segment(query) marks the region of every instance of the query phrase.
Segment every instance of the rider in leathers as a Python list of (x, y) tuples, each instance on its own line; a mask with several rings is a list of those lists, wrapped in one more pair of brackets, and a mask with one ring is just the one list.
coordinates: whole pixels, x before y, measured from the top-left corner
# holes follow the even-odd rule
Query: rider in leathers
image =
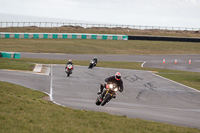
[(94, 57), (93, 62), (94, 60), (94, 66), (98, 65), (97, 64), (97, 57)]
[(70, 64), (73, 65), (72, 60), (70, 58), (66, 64), (66, 66)]
[[(105, 82), (108, 83), (116, 83), (119, 88), (119, 91), (122, 92), (124, 88), (123, 87), (123, 82), (121, 78), (121, 74), (118, 72), (114, 75), (116, 76), (112, 76), (105, 79)], [(104, 88), (106, 87), (106, 84), (101, 84), (99, 92), (97, 93), (98, 95), (102, 93)], [(116, 98), (116, 94), (115, 95), (114, 93), (113, 98)]]
[(66, 69), (68, 65), (71, 64), (73, 66), (72, 60), (70, 58), (66, 64), (66, 68), (65, 66)]

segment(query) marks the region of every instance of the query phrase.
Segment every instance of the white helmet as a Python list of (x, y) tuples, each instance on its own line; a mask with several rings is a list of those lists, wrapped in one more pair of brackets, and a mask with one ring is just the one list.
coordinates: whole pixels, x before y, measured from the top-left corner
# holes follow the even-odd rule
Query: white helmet
[(120, 80), (121, 79), (121, 75), (120, 72), (116, 72), (115, 77), (116, 80)]

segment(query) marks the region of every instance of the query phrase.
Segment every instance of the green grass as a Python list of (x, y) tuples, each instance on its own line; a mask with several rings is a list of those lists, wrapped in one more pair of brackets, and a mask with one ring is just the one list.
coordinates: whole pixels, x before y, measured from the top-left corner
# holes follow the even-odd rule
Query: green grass
[(127, 41), (111, 40), (87, 40), (59, 39), (0, 39), (0, 51), (17, 52), (23, 52), (44, 53), (56, 53), (77, 54), (111, 54), (132, 55), (144, 55), (165, 54), (199, 54), (200, 48), (200, 43), (184, 42), (177, 42), (155, 41), (141, 41), (131, 40)]
[(18, 59), (14, 59), (0, 58), (0, 69), (4, 69), (19, 70), (23, 70), (32, 71), (35, 65), (32, 63), (26, 62), (22, 62), (22, 61)]
[(175, 73), (158, 73), (158, 75), (160, 75), (164, 77), (175, 81), (186, 85), (196, 89), (199, 90), (200, 90), (200, 73), (198, 74), (191, 74), (183, 72), (179, 72)]
[[(175, 81), (183, 84), (189, 86), (198, 90), (200, 90), (200, 73), (196, 72), (191, 72), (172, 70), (165, 69), (149, 68), (141, 68), (141, 63), (139, 62), (122, 62), (124, 63), (119, 62), (101, 61), (99, 61), (97, 67), (105, 67), (114, 68), (133, 69), (138, 70), (155, 71), (158, 73), (155, 73), (164, 77)], [(66, 60), (62, 60), (44, 59), (34, 59), (30, 58), (12, 59), (0, 58), (0, 62), (2, 62), (4, 63), (0, 63), (0, 69), (5, 69), (24, 70), (31, 69), (32, 71), (34, 64), (32, 63), (49, 64), (66, 64), (67, 61)], [(89, 65), (89, 61), (73, 60), (73, 63), (76, 65), (80, 65), (87, 66)], [(15, 65), (18, 64), (20, 65)]]
[(50, 133), (80, 133), (94, 133), (92, 132), (101, 133), (116, 132), (133, 133), (170, 133), (196, 133), (200, 132), (200, 130), (192, 128), (183, 127), (154, 122), (137, 119), (128, 118), (124, 116), (119, 116), (111, 115), (107, 113), (87, 111), (83, 110), (76, 110), (71, 108), (59, 106), (52, 103), (41, 98), (46, 97), (46, 94), (20, 86), (5, 82), (0, 82), (0, 132), (3, 133), (28, 133), (26, 132), (35, 133), (47, 132)]

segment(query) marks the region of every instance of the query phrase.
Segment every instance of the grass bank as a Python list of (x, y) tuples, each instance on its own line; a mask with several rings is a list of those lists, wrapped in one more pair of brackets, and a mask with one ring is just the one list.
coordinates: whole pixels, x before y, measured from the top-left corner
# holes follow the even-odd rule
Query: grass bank
[[(196, 72), (191, 72), (172, 70), (165, 69), (149, 68), (141, 68), (141, 63), (139, 62), (122, 62), (124, 63), (119, 62), (101, 61), (99, 61), (97, 66), (99, 67), (103, 67), (116, 68), (117, 65), (117, 68), (129, 69), (142, 70), (150, 71), (154, 71), (158, 72), (156, 74), (183, 84), (189, 86), (198, 90), (200, 90), (200, 73)], [(26, 69), (32, 70), (32, 69), (34, 65), (33, 63), (50, 64), (66, 64), (66, 61), (64, 60), (43, 59), (32, 59), (26, 58), (16, 59), (12, 59), (0, 58), (0, 65), (0, 69), (5, 69), (24, 70), (28, 70)], [(89, 61), (87, 61), (73, 60), (74, 64), (77, 65), (89, 66)]]
[(32, 71), (35, 66), (35, 64), (27, 62), (28, 61), (23, 61), (16, 59), (18, 60), (14, 59), (0, 58), (0, 69), (6, 69), (17, 70), (21, 70)]
[(177, 30), (169, 30), (161, 29), (163, 30), (155, 29), (149, 29), (143, 30), (132, 28), (134, 29), (128, 28), (119, 28), (121, 27), (111, 28), (97, 27), (85, 28), (78, 26), (70, 26), (64, 25), (66, 26), (56, 27), (50, 27), (52, 28), (44, 27), (37, 27), (33, 26), (29, 27), (14, 27), (0, 28), (0, 32), (20, 32), (25, 33), (23, 32), (36, 33), (84, 33), (103, 34), (114, 34), (133, 35), (141, 35), (160, 36), (171, 36), (188, 37), (200, 37), (199, 31), (195, 31)]
[(5, 82), (0, 82), (0, 128), (0, 132), (13, 133), (13, 132), (18, 133), (32, 132), (37, 133), (45, 132), (52, 133), (79, 133), (77, 132), (86, 133), (94, 132), (96, 133), (121, 132), (132, 133), (130, 132), (139, 133), (145, 132), (152, 133), (167, 133), (171, 132), (176, 133), (196, 133), (200, 132), (200, 130), (192, 128), (183, 127), (154, 122), (137, 119), (128, 118), (124, 116), (119, 116), (111, 115), (106, 113), (81, 110), (77, 110), (66, 107), (59, 106), (52, 103), (43, 99), (46, 95), (46, 94), (20, 86)]
[(77, 54), (111, 54), (136, 55), (140, 55), (171, 54), (199, 54), (200, 48), (200, 43), (184, 42), (177, 42), (155, 41), (144, 41), (130, 40), (126, 41), (110, 40), (87, 40), (59, 39), (1, 39), (0, 44), (0, 51), (4, 51), (13, 52), (11, 51), (19, 52), (23, 52), (44, 53), (56, 53)]

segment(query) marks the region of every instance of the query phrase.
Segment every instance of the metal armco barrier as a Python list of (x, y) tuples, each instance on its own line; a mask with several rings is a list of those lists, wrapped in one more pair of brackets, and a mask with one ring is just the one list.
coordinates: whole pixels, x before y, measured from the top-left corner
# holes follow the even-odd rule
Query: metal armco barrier
[(172, 41), (187, 42), (200, 42), (200, 38), (196, 38), (186, 37), (165, 37), (151, 36), (128, 36), (128, 40), (145, 40), (160, 41)]
[(18, 39), (16, 38), (29, 39), (31, 38), (36, 39), (92, 39), (109, 40), (128, 40), (128, 36), (126, 35), (117, 35), (101, 34), (89, 34), (73, 33), (0, 33), (0, 38), (14, 38)]
[(144, 40), (161, 41), (171, 41), (188, 42), (200, 42), (200, 38), (190, 37), (171, 37), (153, 36), (144, 36), (130, 35), (132, 36), (125, 35), (121, 35), (103, 34), (93, 34), (75, 33), (9, 33), (3, 32), (5, 33), (0, 32), (0, 38), (11, 38), (31, 39), (29, 38), (38, 39), (88, 39), (111, 40)]
[(22, 55), (20, 53), (10, 52), (0, 52), (0, 57), (5, 58), (9, 58), (20, 59), (20, 55)]

